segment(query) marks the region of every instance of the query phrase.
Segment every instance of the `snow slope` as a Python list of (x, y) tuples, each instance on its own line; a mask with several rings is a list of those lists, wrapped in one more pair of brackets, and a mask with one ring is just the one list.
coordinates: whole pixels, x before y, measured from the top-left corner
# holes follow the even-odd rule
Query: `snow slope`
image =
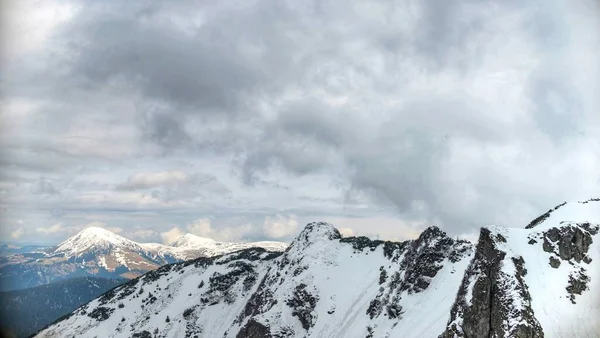
[(61, 243), (57, 247), (54, 251), (54, 253), (62, 253), (68, 257), (75, 257), (91, 251), (96, 251), (109, 250), (113, 248), (118, 248), (141, 251), (141, 247), (136, 243), (105, 229), (97, 227), (88, 227), (72, 237)]
[(199, 257), (210, 257), (249, 248), (256, 247), (264, 248), (269, 251), (284, 251), (289, 244), (285, 243), (272, 241), (266, 241), (246, 243), (237, 243), (219, 242), (212, 239), (200, 237), (192, 234), (186, 234), (169, 245), (168, 248), (173, 255), (185, 259), (189, 259)]
[(596, 262), (600, 260), (598, 201), (564, 204), (539, 217), (526, 227), (512, 228), (493, 226), (482, 228), (477, 245), (451, 238), (435, 226), (428, 228), (415, 241), (387, 242), (360, 237), (343, 238), (331, 224), (310, 222), (284, 252), (270, 252), (257, 248), (164, 266), (113, 290), (39, 332), (36, 337), (273, 337), (583, 337), (598, 337), (600, 278)]
[[(600, 337), (600, 268), (600, 241), (597, 236), (600, 229), (600, 201), (589, 200), (583, 202), (567, 203), (554, 211), (542, 222), (529, 229), (495, 229), (497, 233), (502, 233), (507, 240), (502, 247), (511, 256), (521, 256), (529, 272), (523, 277), (531, 295), (531, 306), (536, 318), (544, 329), (545, 337)], [(586, 284), (580, 294), (570, 292), (566, 289), (571, 283), (571, 279), (581, 279)], [(555, 268), (549, 268), (551, 257), (561, 264)]]
[[(507, 254), (504, 262), (506, 267), (510, 267), (508, 259), (522, 257), (528, 272), (524, 277), (525, 283), (528, 287), (531, 298), (531, 307), (536, 319), (544, 330), (545, 338), (560, 337), (597, 337), (600, 333), (600, 278), (597, 261), (593, 264), (573, 259), (563, 260), (557, 255), (543, 252), (543, 240), (528, 245), (529, 238), (543, 238), (544, 231), (529, 231), (521, 229), (495, 229), (496, 233), (501, 234), (508, 240), (500, 246)], [(572, 277), (581, 273), (590, 279), (581, 295), (571, 294), (566, 289)], [(577, 223), (566, 222), (561, 224), (549, 222), (561, 230), (574, 229), (589, 233), (597, 233), (597, 227), (592, 232), (579, 227)], [(588, 249), (587, 255), (600, 261), (600, 246), (597, 239)], [(556, 268), (550, 268), (549, 263), (550, 257), (555, 257), (562, 263)]]

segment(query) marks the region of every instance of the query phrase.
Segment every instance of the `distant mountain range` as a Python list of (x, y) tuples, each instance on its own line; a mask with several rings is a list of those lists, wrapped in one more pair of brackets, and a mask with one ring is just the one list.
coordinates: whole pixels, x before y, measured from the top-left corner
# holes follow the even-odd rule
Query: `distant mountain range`
[(47, 249), (51, 246), (35, 245), (27, 245), (5, 244), (0, 244), (0, 256), (6, 256), (14, 254), (27, 253)]
[(32, 288), (5, 292), (0, 292), (0, 336), (8, 338), (19, 338), (28, 336), (64, 315), (73, 311), (103, 293), (125, 282), (125, 279), (107, 279), (91, 277), (79, 277)]
[(164, 266), (115, 288), (37, 333), (38, 338), (71, 337), (144, 337), (228, 337), (232, 338), (319, 337), (381, 338), (386, 337), (424, 338), (485, 337), (508, 338), (597, 337), (600, 330), (600, 263), (600, 199), (558, 205), (527, 225), (515, 227), (488, 226), (481, 228), (477, 244), (452, 238), (436, 227), (426, 228), (417, 239), (401, 242), (387, 242), (361, 237), (342, 237), (337, 229), (327, 223), (309, 223), (284, 252), (268, 252), (261, 248), (248, 249), (216, 257), (202, 258)]
[(155, 243), (137, 243), (102, 228), (94, 227), (89, 227), (54, 247), (41, 250), (37, 248), (31, 252), (22, 252), (3, 256), (0, 261), (0, 291), (4, 291), (29, 288), (75, 277), (89, 276), (113, 279), (118, 278), (132, 279), (144, 273), (155, 269), (163, 265), (200, 257), (210, 257), (252, 247), (259, 247), (271, 251), (282, 251), (287, 247), (287, 243), (277, 242), (231, 243), (219, 242), (190, 234), (186, 234), (170, 245), (166, 245)]

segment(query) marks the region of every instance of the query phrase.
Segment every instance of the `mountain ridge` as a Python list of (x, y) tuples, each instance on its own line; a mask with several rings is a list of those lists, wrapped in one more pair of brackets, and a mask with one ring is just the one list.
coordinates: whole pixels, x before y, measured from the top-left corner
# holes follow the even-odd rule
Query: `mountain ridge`
[(591, 262), (600, 259), (600, 246), (597, 237), (600, 230), (600, 203), (585, 202), (559, 207), (535, 227), (510, 228), (499, 226), (482, 227), (477, 244), (451, 238), (438, 227), (428, 227), (417, 239), (401, 242), (380, 241), (362, 237), (342, 237), (332, 224), (320, 222), (309, 223), (284, 252), (269, 253), (263, 249), (249, 249), (210, 258), (202, 258), (164, 266), (114, 289), (39, 332), (35, 337), (91, 337), (108, 331), (111, 337), (175, 337), (180, 336), (254, 338), (273, 337), (514, 337), (523, 338), (554, 337), (595, 337), (600, 330), (597, 318), (600, 314), (600, 270)]
[(268, 250), (279, 251), (284, 250), (287, 244), (282, 242), (262, 242), (234, 243), (220, 242), (203, 238), (190, 234), (186, 234), (179, 239), (178, 246), (174, 246), (155, 243), (139, 243), (128, 239), (110, 231), (99, 227), (88, 227), (45, 252), (40, 252), (30, 258), (22, 257), (11, 264), (10, 256), (4, 260), (10, 263), (0, 267), (0, 291), (6, 291), (42, 285), (58, 280), (84, 276), (95, 276), (105, 278), (125, 278), (130, 279), (166, 264), (175, 263), (202, 256), (212, 256), (256, 246), (264, 247)]

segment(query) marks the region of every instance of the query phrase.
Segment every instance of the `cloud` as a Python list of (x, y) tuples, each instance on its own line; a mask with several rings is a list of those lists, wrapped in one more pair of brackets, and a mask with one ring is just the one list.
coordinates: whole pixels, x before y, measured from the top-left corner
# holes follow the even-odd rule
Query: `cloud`
[(466, 234), (461, 234), (457, 236), (460, 239), (466, 240), (472, 243), (476, 244), (479, 238), (479, 233), (464, 233)]
[(160, 236), (164, 244), (170, 244), (185, 235), (185, 232), (180, 229), (181, 228), (175, 227), (165, 232), (160, 233)]
[(19, 239), (24, 234), (24, 230), (23, 228), (19, 228), (11, 232), (10, 237), (13, 239)]
[(70, 234), (77, 232), (89, 227), (99, 227), (118, 234), (123, 232), (123, 228), (108, 225), (104, 222), (97, 221), (93, 221), (85, 224), (80, 224), (66, 225), (61, 222), (56, 223), (48, 227), (39, 227), (35, 229), (35, 231), (44, 235), (61, 235), (60, 239), (62, 240), (66, 239), (63, 233)]
[(147, 240), (147, 239), (156, 235), (156, 233), (154, 230), (148, 229), (140, 229), (131, 233), (131, 235), (134, 239), (143, 240), (141, 241)]
[(251, 224), (245, 224), (225, 227), (221, 227), (216, 229), (211, 225), (210, 219), (205, 218), (199, 219), (187, 225), (187, 230), (191, 233), (198, 236), (214, 239), (219, 241), (230, 242), (243, 241), (245, 237), (254, 231), (254, 229)]
[(130, 190), (147, 189), (159, 186), (186, 182), (188, 180), (188, 176), (185, 172), (174, 170), (176, 171), (153, 172), (155, 173), (145, 172), (137, 173), (129, 177), (126, 182), (117, 186), (117, 189), (122, 190)]
[(199, 219), (188, 225), (187, 229), (193, 234), (203, 237), (209, 237), (209, 238), (214, 235), (214, 232), (212, 228), (211, 223), (209, 219), (203, 218), (205, 219)]
[(453, 235), (471, 233), (484, 224), (524, 225), (558, 202), (588, 198), (598, 192), (600, 161), (600, 69), (597, 55), (600, 48), (600, 10), (594, 0), (566, 4), (551, 0), (541, 9), (536, 4), (453, 1), (341, 3), (254, 3), (250, 6), (210, 5), (185, 0), (176, 4), (107, 1), (100, 4), (75, 0), (34, 5), (26, 0), (7, 21), (12, 38), (0, 79), (3, 96), (3, 121), (0, 125), (0, 207), (3, 225), (23, 218), (26, 238), (59, 222), (66, 228), (85, 224), (90, 213), (130, 234), (140, 223), (159, 234), (175, 226), (183, 230), (200, 218), (209, 218), (213, 237), (261, 239), (293, 236), (292, 225), (272, 215), (297, 215), (297, 221), (340, 219), (338, 226), (350, 228), (360, 235), (372, 234), (384, 238), (408, 238), (434, 223)]
[(37, 233), (47, 234), (51, 234), (63, 232), (68, 231), (68, 228), (63, 227), (62, 223), (56, 223), (53, 225), (45, 228), (41, 227), (40, 228), (36, 228)]
[(8, 24), (3, 24), (3, 30), (7, 30), (2, 35), (4, 45), (1, 52), (2, 60), (7, 61), (16, 58), (25, 53), (30, 53), (34, 52), (50, 38), (53, 31), (61, 24), (73, 17), (75, 11), (72, 4), (49, 1), (43, 3), (39, 3), (35, 1), (27, 0), (16, 2), (7, 2), (2, 4), (2, 20), (8, 20)]
[(422, 221), (407, 222), (393, 217), (383, 217), (378, 215), (373, 217), (362, 217), (348, 218), (334, 217), (324, 219), (337, 227), (340, 232), (345, 236), (365, 236), (384, 240), (401, 241), (417, 238), (422, 230), (432, 224)]
[(267, 217), (264, 222), (262, 227), (264, 234), (270, 238), (277, 239), (287, 237), (295, 233), (298, 226), (298, 222), (294, 216), (285, 217), (281, 215), (278, 215), (274, 217)]
[[(189, 174), (179, 170), (170, 170), (172, 171), (152, 172), (143, 172), (137, 173), (129, 177), (126, 182), (116, 186), (116, 190), (120, 192), (129, 192), (129, 195), (133, 195), (138, 190), (149, 192), (147, 199), (159, 203), (177, 203), (187, 201), (191, 199), (210, 198), (221, 195), (225, 195), (229, 193), (229, 189), (225, 186), (212, 174), (199, 173)], [(125, 196), (125, 193), (121, 193), (116, 196)]]
[(256, 238), (277, 240), (288, 239), (298, 231), (298, 222), (294, 216), (286, 217), (279, 215), (273, 217), (266, 217), (263, 224), (259, 225), (255, 223), (247, 222), (230, 224), (226, 223), (213, 226), (213, 221), (208, 218), (200, 218), (186, 224), (185, 227), (176, 227), (166, 232), (161, 233), (162, 242), (166, 244), (171, 243), (187, 233), (224, 242), (244, 242)]
[(355, 236), (354, 230), (350, 228), (338, 228), (338, 229), (340, 233), (343, 237), (350, 237)]

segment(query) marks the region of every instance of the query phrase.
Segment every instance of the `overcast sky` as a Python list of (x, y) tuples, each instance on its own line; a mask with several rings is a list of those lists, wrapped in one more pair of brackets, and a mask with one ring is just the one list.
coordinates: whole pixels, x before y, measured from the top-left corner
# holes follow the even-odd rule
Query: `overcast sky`
[(580, 200), (600, 195), (600, 1), (565, 1), (431, 1), (93, 1), (2, 1), (0, 204), (3, 240), (55, 243), (90, 225), (105, 227), (137, 241), (167, 242), (186, 232), (222, 240), (290, 240), (309, 221), (326, 220), (346, 233), (397, 240), (414, 237), (428, 225), (436, 224), (452, 235), (469, 236), (485, 225), (496, 224), (521, 227), (551, 207), (565, 200)]

